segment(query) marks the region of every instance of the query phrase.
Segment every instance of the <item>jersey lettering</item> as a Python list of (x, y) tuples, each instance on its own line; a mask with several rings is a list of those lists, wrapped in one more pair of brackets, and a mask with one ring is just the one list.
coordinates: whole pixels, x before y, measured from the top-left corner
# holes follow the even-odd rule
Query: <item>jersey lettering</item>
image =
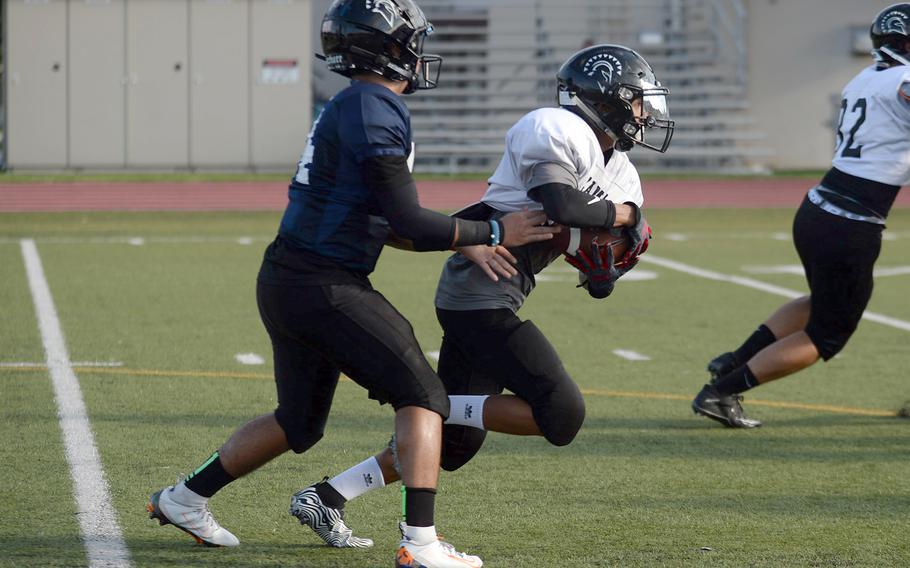
[(409, 172), (413, 172), (414, 165), (416, 156), (416, 145), (413, 141), (411, 144), (411, 149), (409, 154), (407, 158), (407, 164)]
[(843, 145), (843, 149), (839, 152), (841, 157), (850, 158), (860, 158), (863, 145), (854, 146), (855, 137), (857, 132), (866, 120), (867, 100), (864, 98), (857, 99), (849, 114), (854, 115), (859, 111), (859, 115), (855, 120), (845, 144), (844, 122), (849, 106), (849, 102), (846, 98), (842, 100), (840, 117), (837, 134), (839, 151)]
[(322, 117), (322, 112), (314, 122), (307, 138), (307, 145), (298, 162), (298, 167), (295, 176), (295, 180), (299, 183), (305, 185), (309, 185), (309, 176), (315, 149), (313, 139), (319, 122)]
[(581, 186), (577, 189), (586, 194), (592, 196), (592, 199), (588, 202), (590, 204), (607, 198), (607, 192), (603, 190), (594, 178), (590, 178), (583, 188)]

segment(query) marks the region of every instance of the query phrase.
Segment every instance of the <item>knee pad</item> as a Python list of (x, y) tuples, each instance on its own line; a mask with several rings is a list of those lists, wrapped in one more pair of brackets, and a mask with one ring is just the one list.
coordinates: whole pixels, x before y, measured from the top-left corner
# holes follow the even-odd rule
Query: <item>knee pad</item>
[(276, 420), (284, 432), (289, 446), (297, 454), (303, 453), (312, 447), (321, 440), (324, 435), (325, 421), (318, 424), (312, 423), (304, 417), (294, 417), (284, 412), (279, 408), (275, 413)]
[(565, 446), (572, 442), (582, 426), (585, 416), (585, 403), (580, 391), (573, 381), (566, 375), (566, 381), (561, 383), (548, 395), (531, 402), (532, 410), (537, 424), (547, 441), (556, 446)]
[(524, 379), (511, 390), (529, 402), (538, 427), (550, 443), (557, 446), (569, 445), (579, 431), (584, 420), (585, 410), (584, 400), (578, 387), (571, 378), (563, 366), (554, 348), (538, 328), (530, 321), (525, 321), (508, 337), (507, 346), (522, 367)]
[(486, 434), (485, 430), (465, 426), (449, 425), (443, 425), (443, 436), (441, 462), (441, 467), (447, 471), (455, 471), (464, 465), (474, 457), (483, 444)]
[(841, 329), (823, 328), (811, 320), (805, 331), (818, 351), (820, 356), (824, 361), (828, 361), (840, 352), (846, 345), (848, 341), (857, 328), (857, 325), (850, 326), (846, 325), (840, 325)]

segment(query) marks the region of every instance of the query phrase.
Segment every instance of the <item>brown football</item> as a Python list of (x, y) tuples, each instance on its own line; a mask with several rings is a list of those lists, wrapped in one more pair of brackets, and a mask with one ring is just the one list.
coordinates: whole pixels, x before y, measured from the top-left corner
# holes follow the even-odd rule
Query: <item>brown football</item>
[(592, 241), (596, 240), (601, 245), (608, 243), (611, 247), (616, 261), (620, 259), (629, 247), (629, 238), (624, 234), (614, 235), (605, 229), (587, 229), (572, 228), (563, 226), (561, 232), (555, 235), (552, 241), (554, 248), (569, 255), (573, 255), (580, 249), (590, 255)]

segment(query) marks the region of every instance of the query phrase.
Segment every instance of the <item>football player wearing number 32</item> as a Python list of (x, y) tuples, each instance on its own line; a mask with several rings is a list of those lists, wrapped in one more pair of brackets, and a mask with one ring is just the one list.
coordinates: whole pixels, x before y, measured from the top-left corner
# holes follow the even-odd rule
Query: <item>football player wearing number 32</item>
[[(451, 472), (465, 465), (480, 450), (488, 430), (516, 435), (542, 436), (557, 447), (571, 443), (584, 422), (584, 399), (549, 341), (532, 321), (522, 321), (516, 314), (536, 284), (535, 275), (565, 253), (575, 266), (587, 271), (587, 292), (598, 299), (608, 296), (616, 280), (634, 266), (650, 235), (640, 210), (643, 200), (639, 175), (625, 152), (637, 144), (663, 153), (668, 147), (674, 126), (667, 113), (667, 89), (661, 86), (647, 62), (633, 50), (615, 45), (597, 45), (574, 54), (558, 71), (559, 108), (542, 108), (525, 115), (507, 132), (505, 153), (481, 201), (455, 215), (484, 222), (515, 211), (542, 210), (549, 219), (568, 227), (625, 232), (630, 245), (614, 264), (610, 246), (601, 246), (597, 241), (558, 246), (556, 240), (509, 248), (516, 261), (517, 276), (497, 282), (487, 278), (469, 250), (450, 256), (440, 277), (435, 301), (438, 319), (444, 332), (437, 370), (450, 399), (451, 411), (443, 430), (442, 467)], [(292, 498), (291, 513), (315, 530), (331, 546), (350, 547), (351, 531), (340, 518), (344, 502), (399, 479), (394, 444), (385, 450), (333, 478), (303, 489)], [(311, 520), (316, 509), (335, 523), (318, 525)], [(412, 566), (400, 558), (399, 567)]]
[(902, 185), (910, 184), (910, 2), (889, 6), (876, 17), (870, 30), (876, 63), (860, 72), (843, 90), (833, 166), (817, 186), (810, 190), (796, 214), (793, 227), (793, 239), (806, 273), (810, 294), (780, 306), (737, 350), (721, 354), (707, 365), (711, 378), (692, 402), (693, 411), (733, 428), (755, 428), (761, 423), (744, 415), (740, 394), (757, 386), (795, 373), (822, 358), (827, 361), (841, 351), (855, 330), (872, 294), (874, 264), (879, 254), (886, 217)]

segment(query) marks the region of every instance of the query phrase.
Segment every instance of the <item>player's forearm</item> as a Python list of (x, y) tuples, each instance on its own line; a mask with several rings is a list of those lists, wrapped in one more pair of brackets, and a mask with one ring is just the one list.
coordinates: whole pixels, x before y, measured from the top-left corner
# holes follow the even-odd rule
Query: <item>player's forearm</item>
[(363, 175), (394, 232), (400, 240), (410, 241), (413, 250), (420, 251), (447, 250), (456, 246), (461, 246), (491, 243), (491, 223), (453, 218), (420, 206), (417, 197), (416, 187), (407, 168), (405, 157), (386, 157), (367, 159), (363, 165)]
[(546, 214), (549, 219), (566, 226), (584, 228), (609, 228), (617, 224), (617, 205), (607, 200), (592, 200), (590, 196), (570, 186), (558, 183), (550, 183), (531, 189), (528, 193), (529, 197), (541, 203)]

